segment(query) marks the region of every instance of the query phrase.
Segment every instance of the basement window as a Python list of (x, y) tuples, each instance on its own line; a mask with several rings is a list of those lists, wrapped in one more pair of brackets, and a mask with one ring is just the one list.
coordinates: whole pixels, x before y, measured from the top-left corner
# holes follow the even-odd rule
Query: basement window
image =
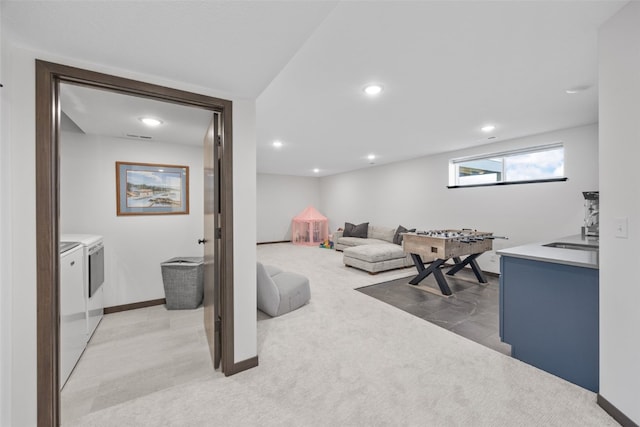
[(469, 157), (453, 159), (449, 162), (449, 188), (498, 185), (566, 181), (567, 179), (564, 175), (564, 148), (561, 142), (547, 145)]

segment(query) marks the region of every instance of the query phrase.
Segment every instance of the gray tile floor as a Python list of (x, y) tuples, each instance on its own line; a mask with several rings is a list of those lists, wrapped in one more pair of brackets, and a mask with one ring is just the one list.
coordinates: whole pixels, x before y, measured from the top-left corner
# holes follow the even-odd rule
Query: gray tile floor
[[(446, 276), (449, 286), (454, 294), (448, 298), (418, 288), (408, 283), (414, 276), (394, 280), (357, 289), (359, 291), (462, 336), (507, 355), (511, 354), (510, 345), (500, 342), (499, 333), (499, 286), (497, 277), (487, 275), (488, 284), (479, 284), (472, 272), (465, 269), (454, 276)], [(432, 274), (420, 283), (434, 289), (439, 289), (434, 278)]]

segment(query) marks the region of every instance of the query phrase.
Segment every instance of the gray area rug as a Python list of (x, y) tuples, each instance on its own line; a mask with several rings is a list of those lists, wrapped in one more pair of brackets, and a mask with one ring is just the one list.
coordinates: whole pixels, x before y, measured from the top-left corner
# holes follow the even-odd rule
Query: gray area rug
[(479, 283), (471, 271), (464, 270), (459, 272), (454, 277), (446, 276), (449, 286), (453, 292), (453, 296), (445, 297), (429, 292), (424, 288), (429, 288), (437, 292), (438, 287), (434, 278), (430, 276), (423, 280), (419, 287), (408, 284), (414, 275), (356, 289), (357, 290), (406, 312), (506, 355), (511, 355), (510, 345), (501, 342), (499, 336), (499, 285), (497, 277), (486, 275), (488, 283), (484, 284)]

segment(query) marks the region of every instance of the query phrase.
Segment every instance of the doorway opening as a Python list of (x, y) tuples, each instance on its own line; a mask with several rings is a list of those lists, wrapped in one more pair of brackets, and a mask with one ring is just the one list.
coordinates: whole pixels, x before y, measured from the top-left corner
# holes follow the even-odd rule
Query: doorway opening
[[(210, 241), (216, 243), (219, 255), (219, 309), (213, 325), (207, 325), (207, 314), (204, 319), (213, 367), (215, 352), (220, 352), (221, 370), (226, 375), (231, 375), (249, 367), (239, 366), (234, 362), (233, 309), (233, 265), (232, 156), (231, 101), (224, 100), (156, 85), (48, 62), (36, 60), (36, 173), (37, 299), (37, 357), (38, 425), (55, 426), (60, 424), (60, 394), (59, 372), (60, 332), (59, 328), (60, 310), (59, 300), (60, 296), (59, 238), (60, 232), (60, 173), (59, 164), (60, 142), (60, 83), (79, 85), (208, 110), (218, 118), (218, 176), (219, 201), (217, 223)], [(205, 283), (205, 296), (208, 287), (214, 288), (214, 281), (208, 279)], [(214, 300), (205, 298), (205, 312), (208, 304), (213, 308)], [(220, 342), (215, 344), (217, 331)], [(202, 240), (209, 241), (205, 235)]]

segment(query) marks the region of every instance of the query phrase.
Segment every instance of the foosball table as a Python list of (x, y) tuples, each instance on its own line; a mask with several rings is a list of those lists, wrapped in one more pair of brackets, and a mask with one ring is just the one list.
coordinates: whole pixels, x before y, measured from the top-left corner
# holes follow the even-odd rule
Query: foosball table
[[(445, 273), (451, 277), (469, 264), (479, 283), (488, 283), (476, 260), (482, 253), (492, 250), (493, 239), (504, 237), (494, 237), (492, 232), (481, 232), (469, 229), (448, 229), (446, 230), (434, 230), (405, 233), (403, 239), (403, 246), (404, 252), (410, 254), (418, 272), (417, 276), (412, 279), (409, 283), (413, 285), (417, 285), (428, 276), (433, 273), (442, 294), (446, 296), (453, 294), (441, 269), (448, 260), (452, 259), (455, 264), (444, 266), (450, 269)], [(429, 267), (425, 267), (425, 263), (430, 263)]]

